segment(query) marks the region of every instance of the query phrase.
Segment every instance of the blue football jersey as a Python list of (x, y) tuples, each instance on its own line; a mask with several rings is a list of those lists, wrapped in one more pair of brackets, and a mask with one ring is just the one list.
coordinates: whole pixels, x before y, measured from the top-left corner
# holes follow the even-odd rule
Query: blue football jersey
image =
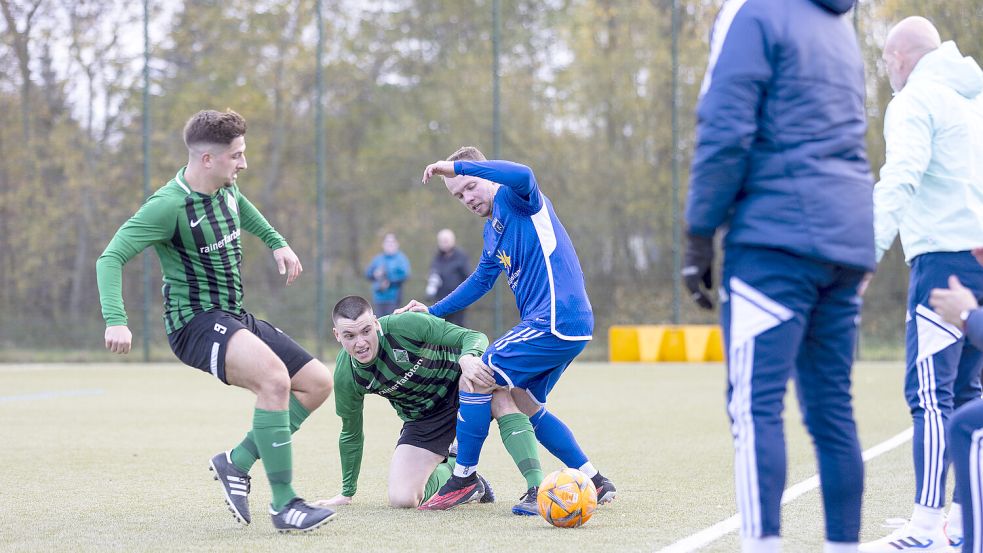
[(430, 308), (432, 315), (443, 316), (466, 307), (489, 291), (500, 273), (504, 274), (514, 294), (523, 323), (532, 328), (548, 332), (564, 340), (590, 340), (593, 332), (593, 316), (579, 260), (569, 236), (559, 220), (550, 201), (540, 190), (531, 169), (523, 165), (505, 161), (456, 161), (455, 169), (456, 174), (476, 176), (502, 185), (495, 195), (491, 219), (485, 223), (483, 238), (484, 246), (479, 264), (470, 277), (448, 296)]

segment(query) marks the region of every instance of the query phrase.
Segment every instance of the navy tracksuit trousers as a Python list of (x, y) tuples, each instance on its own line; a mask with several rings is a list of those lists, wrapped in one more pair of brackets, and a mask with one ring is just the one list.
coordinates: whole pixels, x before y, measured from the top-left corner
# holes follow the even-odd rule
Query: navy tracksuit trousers
[(742, 537), (755, 538), (780, 535), (780, 501), (786, 483), (786, 456), (782, 414), (788, 379), (794, 379), (804, 422), (814, 440), (826, 520), (826, 539), (835, 542), (858, 542), (864, 470), (851, 402), (851, 374), (860, 307), (857, 289), (864, 275), (863, 270), (816, 261), (775, 249), (729, 246), (725, 252), (721, 315), (728, 355), (728, 408), (735, 448), (735, 479)]

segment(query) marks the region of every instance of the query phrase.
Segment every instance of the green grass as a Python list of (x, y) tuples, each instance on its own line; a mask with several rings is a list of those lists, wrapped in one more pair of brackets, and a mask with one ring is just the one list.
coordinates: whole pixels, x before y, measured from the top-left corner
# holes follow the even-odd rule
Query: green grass
[[(620, 497), (612, 504), (601, 508), (583, 529), (556, 530), (537, 517), (517, 518), (508, 511), (525, 487), (493, 428), (482, 455), (481, 470), (494, 486), (500, 502), (435, 514), (387, 508), (384, 482), (400, 423), (387, 402), (376, 397), (366, 402), (366, 451), (355, 504), (340, 509), (339, 519), (310, 535), (284, 536), (274, 532), (264, 511), (270, 492), (257, 465), (251, 501), (254, 521), (250, 527), (238, 527), (223, 505), (219, 488), (206, 468), (209, 456), (238, 442), (250, 424), (253, 402), (248, 392), (223, 386), (201, 372), (176, 364), (0, 365), (0, 520), (0, 550), (171, 551), (273, 551), (288, 546), (294, 551), (492, 551), (595, 550), (651, 552), (735, 514), (731, 442), (724, 404), (725, 376), (723, 365), (620, 365), (581, 363), (573, 365), (552, 394), (550, 408), (571, 425), (594, 464), (617, 483)], [(902, 395), (902, 363), (861, 363), (855, 372), (856, 411), (864, 449), (897, 434), (911, 423)], [(331, 405), (313, 414), (294, 440), (295, 488), (308, 499), (333, 496), (341, 490), (337, 443), (339, 423)], [(869, 463), (862, 539), (880, 537), (884, 518), (909, 515), (913, 491), (909, 444)], [(784, 508), (785, 551), (819, 551), (822, 540), (822, 515), (818, 492), (810, 492)], [(791, 396), (788, 410), (789, 486), (816, 473), (810, 445)], [(16, 400), (31, 393), (101, 389), (99, 394)], [(733, 533), (708, 546), (705, 551), (736, 551), (740, 547)], [(560, 463), (542, 450), (545, 470), (560, 469)]]

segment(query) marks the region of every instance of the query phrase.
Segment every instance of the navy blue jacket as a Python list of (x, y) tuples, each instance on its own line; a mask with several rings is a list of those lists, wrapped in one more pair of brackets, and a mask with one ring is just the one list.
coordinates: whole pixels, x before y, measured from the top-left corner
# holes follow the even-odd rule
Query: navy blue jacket
[(852, 24), (843, 14), (853, 6), (853, 0), (726, 0), (714, 26), (709, 63), (697, 112), (697, 143), (692, 166), (686, 216), (690, 234), (711, 237), (719, 227), (729, 227), (724, 244), (776, 248), (815, 260), (868, 270), (875, 269), (873, 228), (872, 179), (865, 149), (864, 67)]

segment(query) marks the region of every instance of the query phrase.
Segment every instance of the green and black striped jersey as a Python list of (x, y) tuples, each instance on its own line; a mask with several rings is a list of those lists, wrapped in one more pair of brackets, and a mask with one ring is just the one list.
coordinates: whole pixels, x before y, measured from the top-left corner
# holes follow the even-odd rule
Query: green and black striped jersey
[(364, 365), (356, 361), (344, 349), (337, 355), (334, 382), (336, 411), (343, 421), (339, 443), (343, 481), (343, 495), (351, 497), (356, 491), (363, 447), (363, 404), (365, 394), (377, 394), (388, 400), (403, 421), (415, 421), (446, 408), (454, 402), (461, 373), (459, 360), (462, 355), (468, 354), (480, 357), (488, 346), (488, 339), (484, 334), (457, 326), (427, 314), (409, 312), (380, 318), (379, 350), (375, 361)]
[(164, 318), (166, 332), (170, 334), (184, 326), (195, 314), (219, 308), (237, 314), (242, 312), (243, 291), (240, 270), (242, 259), (240, 235), (245, 230), (259, 237), (272, 250), (288, 245), (284, 239), (234, 185), (221, 189), (211, 196), (193, 191), (185, 180), (183, 167), (173, 179), (154, 193), (132, 217), (121, 226), (97, 262), (97, 277), (103, 316), (107, 325), (125, 325), (127, 321), (121, 292), (122, 268), (125, 263), (149, 246), (153, 246), (160, 261), (163, 276)]

